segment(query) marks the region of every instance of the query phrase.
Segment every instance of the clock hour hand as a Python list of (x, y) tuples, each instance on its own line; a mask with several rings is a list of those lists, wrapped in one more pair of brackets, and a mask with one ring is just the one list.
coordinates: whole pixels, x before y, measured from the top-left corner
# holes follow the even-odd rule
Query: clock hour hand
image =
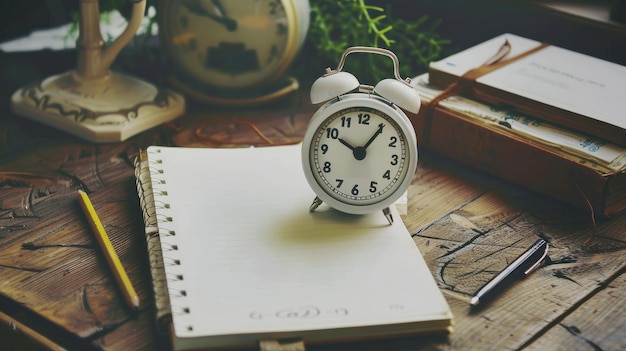
[(342, 138), (338, 138), (339, 142), (347, 147), (352, 151), (353, 155), (356, 160), (362, 160), (366, 157), (365, 148), (361, 146), (357, 147), (353, 146), (343, 139)]
[(349, 149), (354, 151), (355, 147), (353, 147), (353, 146), (343, 139), (342, 138), (338, 138), (339, 142), (349, 148)]
[(212, 0), (212, 3), (217, 11), (218, 14), (215, 14), (208, 11), (201, 5), (199, 1), (185, 1), (183, 4), (190, 12), (195, 14), (201, 16), (207, 17), (225, 26), (228, 31), (235, 31), (237, 28), (237, 23), (234, 19), (227, 17), (225, 12), (219, 0)]

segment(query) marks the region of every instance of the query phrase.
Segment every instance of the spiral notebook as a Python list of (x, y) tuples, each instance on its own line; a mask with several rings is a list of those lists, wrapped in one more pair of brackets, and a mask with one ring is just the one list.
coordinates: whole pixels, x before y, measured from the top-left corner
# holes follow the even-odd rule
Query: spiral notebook
[(328, 343), (451, 331), (452, 315), (447, 303), (396, 210), (391, 209), (397, 220), (390, 226), (382, 212), (359, 216), (343, 214), (322, 204), (314, 213), (307, 210), (314, 197), (305, 179), (300, 160), (300, 145), (257, 148), (213, 149), (151, 146), (136, 160), (137, 190), (143, 210), (158, 320), (171, 326), (173, 349), (257, 347), (262, 340), (300, 339), (303, 343)]

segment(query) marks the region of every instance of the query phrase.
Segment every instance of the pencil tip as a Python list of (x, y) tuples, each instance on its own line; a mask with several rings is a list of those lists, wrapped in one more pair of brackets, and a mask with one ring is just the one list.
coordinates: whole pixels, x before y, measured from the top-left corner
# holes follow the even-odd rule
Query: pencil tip
[(139, 298), (137, 297), (132, 297), (130, 301), (129, 300), (129, 305), (130, 309), (134, 315), (137, 315), (140, 311), (140, 305)]

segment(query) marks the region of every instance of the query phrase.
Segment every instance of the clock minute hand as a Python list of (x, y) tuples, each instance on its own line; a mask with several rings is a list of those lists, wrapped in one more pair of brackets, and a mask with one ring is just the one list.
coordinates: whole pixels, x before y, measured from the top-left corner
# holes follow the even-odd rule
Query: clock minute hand
[(384, 126), (384, 124), (382, 123), (380, 124), (379, 124), (378, 128), (376, 131), (370, 138), (363, 147), (363, 149), (367, 149), (372, 142), (377, 138), (377, 136), (381, 134), (383, 130)]
[(220, 23), (223, 23), (226, 27), (228, 31), (235, 31), (237, 28), (237, 22), (233, 19), (229, 17), (227, 13), (220, 0), (210, 0), (213, 5), (216, 11), (221, 18)]
[(224, 11), (219, 1), (213, 1), (213, 5), (216, 6), (216, 10), (218, 11), (218, 15), (209, 12), (197, 2), (188, 1), (183, 3), (186, 8), (192, 13), (201, 16), (207, 17), (225, 26), (228, 31), (235, 31), (237, 28), (237, 22), (233, 19), (226, 16)]
[(219, 15), (223, 17), (227, 17), (227, 14), (220, 0), (211, 0), (211, 2), (219, 14)]

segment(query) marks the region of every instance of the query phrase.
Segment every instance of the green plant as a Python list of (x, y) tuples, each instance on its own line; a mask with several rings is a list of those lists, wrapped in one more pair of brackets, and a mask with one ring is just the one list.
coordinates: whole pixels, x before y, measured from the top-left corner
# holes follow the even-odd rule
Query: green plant
[[(368, 4), (363, 0), (310, 0), (311, 10), (311, 23), (307, 40), (309, 48), (305, 60), (310, 62), (307, 66), (314, 64), (309, 60), (317, 60), (319, 66), (335, 68), (344, 49), (350, 46), (369, 46), (385, 48), (394, 52), (400, 61), (400, 74), (403, 78), (412, 77), (425, 70), (430, 61), (439, 58), (442, 48), (450, 41), (440, 38), (436, 31), (440, 22), (436, 21), (428, 26), (428, 16), (422, 16), (416, 20), (394, 19), (390, 14), (392, 5), (388, 5), (388, 12), (382, 7)], [(392, 70), (392, 60), (369, 54), (367, 58), (351, 59), (346, 63), (346, 67), (358, 74), (374, 81), (391, 76)]]

